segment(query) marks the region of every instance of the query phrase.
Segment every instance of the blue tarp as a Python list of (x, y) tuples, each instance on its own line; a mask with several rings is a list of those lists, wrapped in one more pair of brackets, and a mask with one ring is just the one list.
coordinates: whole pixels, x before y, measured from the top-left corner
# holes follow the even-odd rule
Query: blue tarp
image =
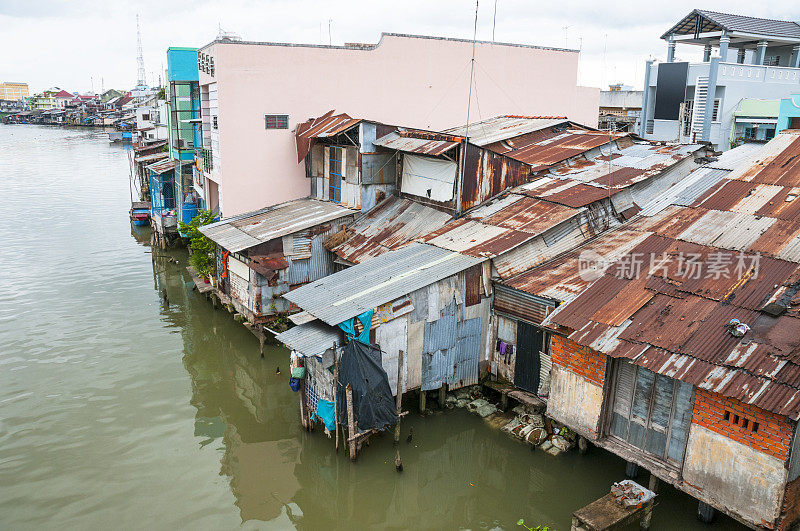
[(320, 398), (318, 401), (317, 409), (315, 415), (321, 419), (328, 431), (334, 431), (336, 426), (335, 424), (334, 407), (334, 403)]
[[(348, 339), (355, 339), (366, 345), (370, 345), (369, 337), (370, 333), (372, 318), (373, 314), (373, 310), (369, 310), (353, 318), (349, 319), (343, 322), (338, 325), (345, 333)], [(355, 333), (355, 319), (359, 320), (363, 326), (362, 332), (357, 337)]]

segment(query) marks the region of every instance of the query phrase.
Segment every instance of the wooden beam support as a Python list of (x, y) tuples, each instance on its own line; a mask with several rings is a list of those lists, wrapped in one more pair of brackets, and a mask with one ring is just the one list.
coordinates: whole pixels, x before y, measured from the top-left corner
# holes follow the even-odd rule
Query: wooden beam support
[[(345, 390), (348, 421), (348, 434), (352, 437), (357, 433), (356, 428), (353, 409), (353, 398), (351, 386), (348, 384)], [(348, 439), (351, 461), (355, 461), (357, 454), (357, 441)]]
[(396, 404), (396, 408), (398, 416), (397, 424), (396, 424), (394, 432), (394, 444), (397, 445), (400, 439), (400, 423), (402, 408), (403, 382), (403, 366), (404, 354), (403, 350), (398, 350), (398, 368), (397, 381)]

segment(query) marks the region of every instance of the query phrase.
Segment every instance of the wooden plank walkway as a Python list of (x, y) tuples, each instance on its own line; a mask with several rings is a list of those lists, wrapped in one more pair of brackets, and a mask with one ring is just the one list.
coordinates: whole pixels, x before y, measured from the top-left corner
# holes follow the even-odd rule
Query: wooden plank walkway
[(192, 266), (185, 267), (192, 277), (194, 283), (199, 293), (204, 294), (210, 292), (214, 289), (211, 283), (204, 280), (197, 272)]

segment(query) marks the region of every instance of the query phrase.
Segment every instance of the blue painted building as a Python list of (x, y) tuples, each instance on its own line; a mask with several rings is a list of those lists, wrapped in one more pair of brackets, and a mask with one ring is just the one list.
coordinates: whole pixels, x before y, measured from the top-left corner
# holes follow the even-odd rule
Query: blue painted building
[(195, 177), (195, 147), (200, 145), (201, 133), (200, 110), (199, 75), (196, 48), (180, 47), (170, 47), (167, 51), (167, 79), (169, 147), (170, 159), (176, 162), (172, 174), (174, 182), (175, 214), (178, 220), (188, 223), (205, 205), (201, 181)]
[(793, 94), (786, 98), (781, 99), (778, 118), (776, 128), (776, 133), (786, 129), (800, 129), (800, 94)]

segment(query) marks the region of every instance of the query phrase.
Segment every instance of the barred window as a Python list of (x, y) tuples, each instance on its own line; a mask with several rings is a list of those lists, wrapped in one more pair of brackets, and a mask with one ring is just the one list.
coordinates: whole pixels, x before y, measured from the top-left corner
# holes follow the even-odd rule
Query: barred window
[(266, 114), (265, 117), (265, 129), (288, 129), (288, 115), (282, 114)]

